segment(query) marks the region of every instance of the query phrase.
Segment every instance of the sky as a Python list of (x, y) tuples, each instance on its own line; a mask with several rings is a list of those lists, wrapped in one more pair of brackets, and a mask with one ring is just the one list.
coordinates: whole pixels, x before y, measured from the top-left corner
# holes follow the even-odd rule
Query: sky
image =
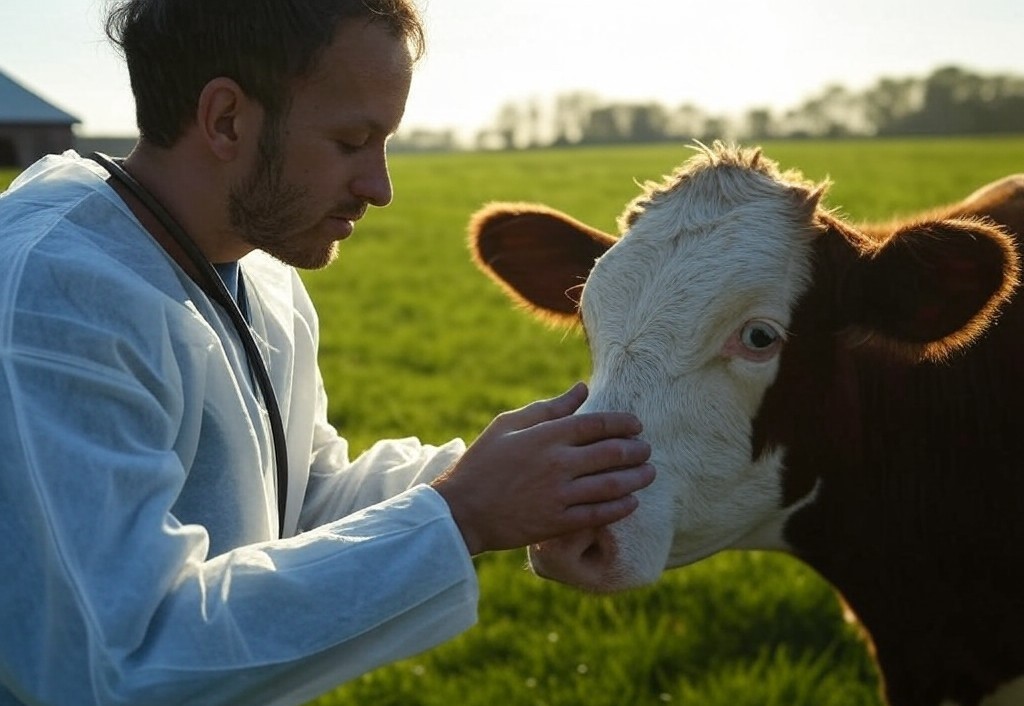
[[(615, 101), (658, 101), (670, 108), (689, 102), (711, 113), (741, 113), (750, 108), (788, 109), (835, 82), (856, 90), (871, 86), (881, 77), (924, 77), (940, 66), (954, 65), (981, 73), (1024, 73), (1024, 0), (418, 0), (426, 22), (429, 47), (415, 74), (402, 128), (455, 129), (466, 135), (491, 123), (503, 103), (537, 98), (543, 100), (571, 91), (587, 91)], [(0, 0), (0, 70), (80, 120), (78, 135), (122, 135), (134, 133), (134, 108), (123, 63), (102, 34), (102, 19), (106, 0)]]

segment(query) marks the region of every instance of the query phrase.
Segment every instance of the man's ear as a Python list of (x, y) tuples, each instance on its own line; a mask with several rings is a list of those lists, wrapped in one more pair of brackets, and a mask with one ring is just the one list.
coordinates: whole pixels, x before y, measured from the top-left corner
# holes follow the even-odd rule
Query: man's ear
[(936, 360), (969, 345), (988, 328), (1000, 308), (1012, 295), (1018, 283), (1019, 263), (1012, 239), (1000, 229), (982, 221), (954, 219), (917, 223), (903, 227), (872, 249), (859, 252), (844, 284), (840, 299), (846, 321), (857, 337), (900, 351), (911, 358)]
[(578, 320), (579, 294), (596, 259), (615, 243), (617, 239), (553, 209), (537, 204), (513, 203), (492, 203), (474, 214), (468, 228), (471, 253), (475, 263), (505, 290), (512, 300), (523, 305), (538, 317), (558, 324), (572, 324)]
[(208, 82), (201, 92), (197, 103), (196, 122), (200, 135), (212, 154), (222, 161), (231, 161), (237, 158), (249, 141), (258, 141), (264, 114), (262, 107), (245, 93), (234, 80), (224, 77), (217, 77)]

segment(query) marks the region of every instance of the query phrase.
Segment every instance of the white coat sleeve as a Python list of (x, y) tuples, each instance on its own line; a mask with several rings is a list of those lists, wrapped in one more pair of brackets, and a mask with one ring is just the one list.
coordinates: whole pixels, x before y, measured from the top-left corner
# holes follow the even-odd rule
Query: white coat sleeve
[[(150, 706), (201, 704), (298, 704), (362, 672), (441, 643), (474, 623), (478, 589), (473, 566), (443, 500), (429, 488), (418, 485), (363, 510), (291, 538), (242, 546), (210, 558), (208, 533), (199, 525), (181, 523), (171, 511), (188, 474), (174, 442), (186, 423), (185, 406), (204, 382), (195, 365), (185, 371), (160, 323), (168, 317), (157, 302), (137, 302), (136, 290), (70, 262), (55, 266), (58, 255), (35, 267), (32, 278), (44, 292), (65, 294), (63, 308), (40, 296), (0, 306), (0, 411), (0, 535), (5, 538), (0, 571), (0, 704), (146, 704)], [(125, 309), (144, 306), (148, 318), (119, 321)], [(112, 322), (96, 318), (96, 308), (111, 300), (123, 305), (107, 308)], [(0, 297), (15, 297), (15, 281), (0, 284)], [(193, 364), (208, 351), (189, 351)]]
[(313, 443), (312, 461), (301, 521), (301, 527), (313, 527), (374, 504), (421, 484), (428, 484), (454, 463), (466, 449), (462, 439), (454, 439), (440, 446), (423, 443), (414, 437), (378, 441), (350, 462), (347, 442), (326, 420), (326, 396), (318, 375), (318, 388)]
[[(292, 268), (285, 269), (259, 252), (246, 258), (247, 272), (260, 282), (270, 284), (260, 289), (260, 311), (278, 311), (264, 319), (270, 322), (263, 331), (274, 348), (293, 350), (292, 374), (275, 382), (289, 404), (289, 443), (297, 464), (308, 468), (308, 475), (297, 489), (302, 498), (301, 512), (296, 521), (285, 523), (305, 531), (385, 500), (418, 485), (428, 484), (449, 467), (465, 452), (465, 443), (457, 438), (440, 445), (427, 444), (414, 437), (379, 440), (369, 449), (350, 460), (348, 443), (328, 421), (326, 393), (318, 365), (319, 317), (301, 279)], [(283, 302), (275, 302), (270, 295), (276, 295)]]

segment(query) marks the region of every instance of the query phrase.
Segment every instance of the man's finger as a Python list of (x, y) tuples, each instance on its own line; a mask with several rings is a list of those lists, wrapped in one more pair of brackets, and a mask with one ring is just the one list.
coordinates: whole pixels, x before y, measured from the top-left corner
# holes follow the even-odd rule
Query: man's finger
[(600, 439), (592, 443), (564, 450), (564, 464), (572, 478), (581, 478), (592, 474), (596, 475), (615, 470), (637, 467), (649, 460), (652, 450), (648, 442), (640, 438), (620, 436)]
[(656, 474), (654, 467), (650, 464), (645, 463), (631, 468), (597, 473), (577, 478), (571, 482), (566, 490), (565, 501), (568, 506), (573, 506), (603, 503), (616, 500), (633, 493), (649, 485), (654, 481)]
[(642, 432), (642, 424), (635, 415), (624, 412), (596, 412), (575, 415), (552, 421), (551, 425), (565, 426), (564, 437), (567, 442), (577, 446), (586, 446), (605, 439), (634, 437)]
[(622, 519), (632, 513), (640, 503), (634, 495), (627, 495), (612, 501), (574, 506), (566, 510), (564, 517), (566, 524), (566, 533), (591, 528), (604, 526)]
[(512, 412), (508, 412), (503, 415), (516, 429), (525, 429), (542, 423), (560, 419), (573, 414), (587, 398), (588, 389), (584, 382), (578, 382), (565, 392), (554, 398), (536, 401)]

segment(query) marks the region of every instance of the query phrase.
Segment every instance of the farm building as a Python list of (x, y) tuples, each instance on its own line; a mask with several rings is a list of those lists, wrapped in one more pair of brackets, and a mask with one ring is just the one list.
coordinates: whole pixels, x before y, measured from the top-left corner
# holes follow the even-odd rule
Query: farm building
[(24, 168), (45, 154), (62, 152), (75, 146), (75, 138), (72, 127), (80, 121), (75, 117), (51, 104), (0, 71), (0, 167), (11, 167)]

